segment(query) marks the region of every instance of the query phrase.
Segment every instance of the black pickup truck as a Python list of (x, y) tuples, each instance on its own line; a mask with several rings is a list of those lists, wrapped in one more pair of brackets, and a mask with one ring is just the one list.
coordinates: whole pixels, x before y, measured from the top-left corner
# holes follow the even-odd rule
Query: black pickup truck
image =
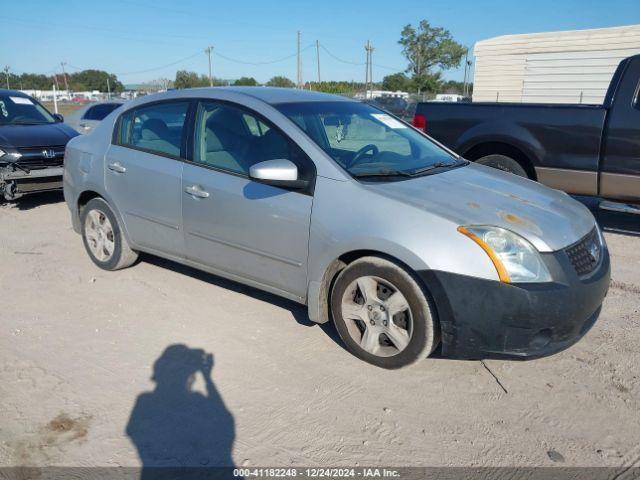
[(79, 134), (63, 122), (63, 116), (49, 112), (36, 100), (18, 91), (0, 89), (0, 204), (3, 200), (14, 200), (25, 194), (58, 189), (62, 188), (63, 162), (65, 147), (69, 140)]
[(448, 103), (426, 102), (417, 104), (413, 124), (466, 159), (531, 178), (551, 187), (576, 195), (600, 197), (600, 208), (640, 214), (640, 54), (623, 60), (617, 68), (602, 105), (519, 104), (511, 103)]

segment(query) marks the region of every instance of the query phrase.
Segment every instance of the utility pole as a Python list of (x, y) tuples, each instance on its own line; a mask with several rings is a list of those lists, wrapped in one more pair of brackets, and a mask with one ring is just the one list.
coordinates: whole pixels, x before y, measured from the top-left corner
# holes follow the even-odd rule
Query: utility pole
[(55, 84), (56, 89), (59, 90), (59, 86), (57, 77), (57, 73), (54, 71), (53, 75), (53, 79)]
[(319, 42), (320, 41), (316, 40), (317, 64), (317, 71), (318, 83), (322, 82), (321, 81), (320, 61), (320, 57)]
[(464, 74), (463, 91), (463, 95), (466, 96), (467, 89), (467, 85), (468, 65), (468, 48), (466, 49), (465, 58), (465, 65)]
[(9, 74), (10, 68), (8, 65), (4, 67), (5, 78), (6, 80), (6, 85), (7, 89), (10, 89), (9, 78)]
[(111, 98), (110, 81), (108, 75), (107, 78), (107, 83), (108, 97), (109, 101)]
[(472, 69), (471, 71), (472, 65), (472, 60), (468, 60), (467, 63), (467, 68), (468, 72), (467, 77), (467, 82), (465, 92), (465, 97), (469, 97), (471, 94), (471, 87)]
[(370, 94), (372, 97), (372, 91), (373, 87), (372, 70), (372, 53), (374, 49), (371, 45), (370, 41), (368, 40), (365, 46), (366, 54), (365, 79), (365, 100)]
[(212, 68), (212, 64), (211, 55), (213, 50), (213, 46), (210, 46), (205, 49), (205, 53), (207, 53), (208, 57), (208, 70), (209, 82), (211, 88), (213, 85)]
[(66, 74), (65, 69), (66, 62), (61, 62), (62, 71), (65, 84), (65, 88), (67, 93), (68, 96), (69, 94), (69, 89), (68, 82)]
[(365, 78), (364, 89), (365, 87), (364, 95), (365, 101), (367, 98), (367, 94), (369, 79), (369, 42), (368, 40), (365, 46), (366, 55), (365, 72)]
[(373, 98), (373, 52), (374, 48), (372, 47), (370, 43), (369, 44), (369, 83), (371, 86), (368, 91), (371, 91), (371, 95)]
[(302, 71), (302, 67), (300, 53), (301, 53), (300, 48), (301, 32), (297, 30), (297, 86), (299, 89), (303, 88)]

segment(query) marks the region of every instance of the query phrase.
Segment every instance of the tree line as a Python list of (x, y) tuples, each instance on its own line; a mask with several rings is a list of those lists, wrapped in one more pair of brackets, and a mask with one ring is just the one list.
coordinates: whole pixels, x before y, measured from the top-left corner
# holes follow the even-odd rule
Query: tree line
[(4, 78), (5, 82), (8, 81), (10, 88), (25, 90), (51, 90), (54, 84), (60, 90), (66, 89), (67, 83), (71, 91), (92, 91), (97, 90), (103, 92), (111, 91), (117, 93), (122, 92), (125, 88), (123, 84), (118, 80), (116, 75), (100, 70), (89, 69), (77, 72), (66, 74), (66, 79), (64, 74), (49, 75), (30, 73), (15, 74), (9, 73), (8, 78)]

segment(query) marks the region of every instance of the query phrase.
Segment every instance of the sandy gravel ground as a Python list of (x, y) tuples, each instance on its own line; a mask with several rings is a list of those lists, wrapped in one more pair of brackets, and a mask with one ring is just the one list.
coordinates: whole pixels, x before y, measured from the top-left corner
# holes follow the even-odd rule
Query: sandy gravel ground
[(608, 466), (640, 466), (640, 237), (615, 234), (606, 235), (613, 257), (613, 285), (598, 323), (578, 345), (553, 357), (526, 363), (498, 361), (476, 362), (429, 359), (402, 371), (384, 371), (358, 361), (341, 347), (332, 328), (310, 324), (302, 306), (172, 263), (148, 257), (132, 268), (116, 273), (102, 272), (89, 261), (79, 237), (71, 229), (65, 204), (57, 194), (0, 207), (0, 465), (70, 465), (79, 466), (201, 464), (328, 466), (344, 465), (509, 466), (519, 465)]

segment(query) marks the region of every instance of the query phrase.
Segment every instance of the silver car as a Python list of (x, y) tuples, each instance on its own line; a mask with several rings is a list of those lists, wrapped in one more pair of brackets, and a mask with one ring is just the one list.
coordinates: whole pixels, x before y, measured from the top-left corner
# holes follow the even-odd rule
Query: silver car
[(590, 211), (567, 195), (522, 178), (468, 162), (405, 123), (372, 106), (336, 96), (298, 90), (270, 88), (209, 88), (167, 92), (134, 100), (107, 117), (91, 134), (74, 138), (66, 147), (64, 190), (74, 229), (82, 235), (87, 253), (98, 267), (112, 271), (133, 265), (140, 252), (151, 253), (247, 284), (307, 305), (310, 320), (321, 323), (332, 321), (347, 348), (357, 357), (383, 368), (398, 368), (430, 355), (440, 343), (442, 356), (458, 358), (534, 358), (560, 351), (579, 340), (596, 321), (609, 286), (610, 268), (608, 249)]
[(125, 101), (117, 99), (105, 101), (89, 103), (72, 113), (65, 118), (65, 123), (80, 133), (85, 134), (91, 131), (105, 118), (113, 111), (122, 105)]

